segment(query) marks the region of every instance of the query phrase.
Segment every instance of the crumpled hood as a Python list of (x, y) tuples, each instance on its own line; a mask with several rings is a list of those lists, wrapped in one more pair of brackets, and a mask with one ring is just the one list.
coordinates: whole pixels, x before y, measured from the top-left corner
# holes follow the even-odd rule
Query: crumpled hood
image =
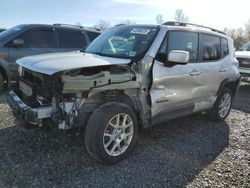
[(246, 58), (250, 59), (250, 51), (236, 51), (235, 54), (237, 58)]
[(75, 69), (89, 67), (101, 66), (112, 65), (119, 65), (126, 64), (130, 63), (131, 59), (126, 59), (107, 57), (100, 56), (98, 55), (79, 52), (68, 52), (64, 53), (54, 53), (38, 55), (30, 56), (22, 58), (17, 60), (17, 64), (22, 66), (33, 71), (41, 73), (50, 75), (54, 74), (58, 72)]

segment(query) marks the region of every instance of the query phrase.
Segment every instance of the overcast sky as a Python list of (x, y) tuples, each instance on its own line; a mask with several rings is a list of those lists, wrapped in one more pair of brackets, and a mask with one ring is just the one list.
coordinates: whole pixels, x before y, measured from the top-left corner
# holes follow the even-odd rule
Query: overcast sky
[(64, 23), (73, 24), (80, 23), (86, 26), (92, 26), (97, 23), (100, 19), (108, 21), (112, 24), (116, 24), (127, 19), (134, 21), (137, 23), (143, 23), (156, 24), (156, 14), (163, 14), (164, 21), (173, 20), (175, 11), (177, 9), (183, 9), (184, 13), (189, 17), (188, 21), (221, 29), (225, 27), (233, 28), (240, 27), (244, 27), (244, 25), (250, 18), (250, 0), (208, 0), (204, 1), (200, 0), (1, 0), (0, 7), (0, 27), (6, 27), (6, 28), (23, 23)]

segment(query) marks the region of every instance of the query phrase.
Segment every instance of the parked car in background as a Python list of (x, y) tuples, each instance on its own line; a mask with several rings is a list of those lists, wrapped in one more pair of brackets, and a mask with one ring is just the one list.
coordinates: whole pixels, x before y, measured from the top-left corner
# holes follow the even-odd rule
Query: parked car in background
[(241, 73), (242, 77), (242, 81), (246, 82), (250, 82), (250, 41), (248, 42), (241, 47), (240, 47), (238, 51), (236, 51), (236, 56), (239, 62), (239, 72)]
[(19, 25), (12, 28), (6, 30), (0, 33), (0, 91), (12, 81), (14, 80), (19, 66), (15, 63), (17, 59), (26, 56), (38, 54), (50, 53), (83, 50), (100, 34), (100, 31), (95, 29), (86, 27), (70, 25), (60, 24), (49, 25), (37, 24), (27, 24), (23, 25)]
[(0, 28), (0, 33), (4, 31), (6, 29)]
[(224, 120), (229, 113), (240, 82), (240, 75), (238, 69), (238, 62), (235, 56), (233, 40), (218, 30), (198, 25), (175, 22), (168, 22), (162, 25), (124, 25), (115, 27), (103, 33), (83, 52), (74, 52), (29, 56), (16, 61), (20, 65), (19, 74), (19, 79), (14, 89), (7, 94), (7, 99), (17, 118), (27, 126), (46, 127), (46, 126), (55, 127), (66, 130), (81, 126), (85, 129), (85, 146), (90, 155), (102, 163), (114, 163), (125, 157), (133, 148), (136, 142), (138, 127), (144, 128), (197, 112), (208, 112), (211, 118), (218, 121)]

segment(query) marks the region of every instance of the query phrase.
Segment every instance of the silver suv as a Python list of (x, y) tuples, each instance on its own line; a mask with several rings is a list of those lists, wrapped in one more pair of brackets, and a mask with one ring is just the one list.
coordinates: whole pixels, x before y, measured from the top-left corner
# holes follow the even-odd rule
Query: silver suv
[(137, 137), (138, 127), (145, 128), (169, 120), (197, 112), (206, 112), (215, 120), (224, 120), (229, 113), (240, 82), (240, 75), (238, 69), (238, 62), (235, 58), (233, 40), (220, 31), (191, 24), (175, 22), (168, 22), (162, 25), (124, 25), (115, 27), (103, 33), (83, 52), (62, 53), (32, 56), (23, 58), (16, 62), (20, 65), (18, 86), (7, 94), (8, 101), (19, 121), (25, 122), (25, 126), (58, 127), (65, 130), (80, 126), (84, 126), (85, 144), (88, 152), (98, 161), (109, 164), (114, 163), (122, 159), (133, 149)]

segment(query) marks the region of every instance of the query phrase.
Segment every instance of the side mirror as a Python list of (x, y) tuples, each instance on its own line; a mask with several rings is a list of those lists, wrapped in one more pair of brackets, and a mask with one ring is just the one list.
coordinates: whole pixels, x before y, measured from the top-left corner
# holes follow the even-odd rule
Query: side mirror
[(169, 52), (168, 57), (168, 62), (171, 62), (181, 64), (187, 64), (189, 60), (189, 52), (187, 51), (175, 50), (173, 50)]
[(22, 47), (24, 43), (24, 40), (22, 39), (14, 39), (13, 41), (13, 45), (11, 46), (16, 47)]

